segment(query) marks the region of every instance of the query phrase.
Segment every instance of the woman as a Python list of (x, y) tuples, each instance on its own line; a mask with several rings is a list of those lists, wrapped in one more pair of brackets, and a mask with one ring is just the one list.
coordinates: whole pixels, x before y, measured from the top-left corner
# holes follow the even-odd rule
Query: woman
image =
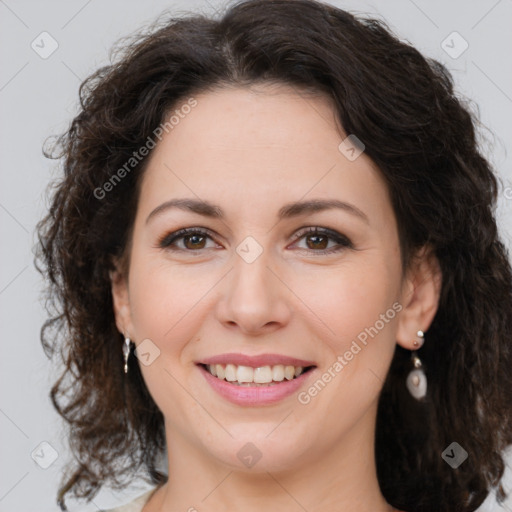
[[(127, 45), (119, 59), (87, 79), (81, 88), (82, 109), (59, 144), (66, 174), (56, 188), (49, 214), (39, 225), (41, 270), (48, 272), (56, 314), (46, 323), (41, 336), (48, 353), (61, 349), (67, 367), (50, 392), (54, 405), (69, 424), (74, 457), (57, 498), (63, 511), (67, 492), (91, 500), (104, 483), (123, 488), (122, 478), (146, 470), (154, 487), (121, 510), (281, 510), (436, 511), (475, 511), (494, 486), (502, 501), (503, 450), (512, 443), (511, 382), (512, 274), (505, 247), (500, 242), (493, 213), (498, 182), (477, 147), (472, 116), (455, 96), (447, 71), (392, 35), (379, 21), (359, 19), (335, 7), (308, 0), (253, 0), (234, 5), (219, 21), (196, 15), (170, 21)], [(156, 466), (165, 448), (168, 476)]]

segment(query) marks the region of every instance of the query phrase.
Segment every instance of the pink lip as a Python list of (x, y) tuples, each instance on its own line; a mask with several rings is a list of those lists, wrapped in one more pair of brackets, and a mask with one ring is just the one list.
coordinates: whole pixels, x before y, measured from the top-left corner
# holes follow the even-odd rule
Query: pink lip
[(197, 365), (204, 376), (206, 380), (216, 392), (229, 401), (237, 405), (244, 406), (260, 406), (273, 404), (295, 393), (305, 382), (314, 371), (313, 369), (289, 381), (285, 380), (277, 384), (269, 386), (239, 386), (213, 376), (201, 365)]
[(238, 353), (229, 353), (211, 357), (197, 362), (197, 364), (206, 364), (204, 365), (220, 364), (225, 365), (230, 364), (234, 364), (238, 366), (246, 366), (256, 368), (264, 366), (286, 365), (291, 366), (303, 366), (301, 367), (315, 366), (314, 362), (299, 359), (277, 354), (263, 354), (255, 356), (251, 356)]

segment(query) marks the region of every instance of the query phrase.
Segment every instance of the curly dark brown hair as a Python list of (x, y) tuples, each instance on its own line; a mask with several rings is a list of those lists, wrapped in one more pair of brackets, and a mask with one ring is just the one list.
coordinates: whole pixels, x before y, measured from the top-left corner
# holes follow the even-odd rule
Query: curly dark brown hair
[[(157, 458), (165, 448), (164, 419), (146, 387), (137, 364), (127, 376), (123, 373), (122, 339), (115, 325), (109, 273), (116, 258), (127, 257), (142, 175), (149, 157), (144, 158), (105, 195), (101, 189), (147, 140), (178, 102), (192, 94), (227, 85), (242, 86), (260, 82), (275, 82), (324, 93), (334, 100), (337, 118), (346, 133), (357, 134), (388, 184), (399, 229), (402, 260), (406, 268), (415, 250), (429, 243), (438, 258), (443, 278), (439, 307), (420, 354), (426, 368), (429, 385), (427, 399), (421, 403), (411, 398), (404, 385), (410, 362), (410, 352), (397, 346), (379, 401), (375, 450), (379, 483), (385, 499), (398, 509), (417, 512), (474, 512), (494, 487), (500, 502), (507, 497), (500, 482), (505, 469), (503, 450), (512, 443), (512, 273), (506, 249), (500, 240), (494, 214), (499, 182), (478, 146), (475, 130), (478, 120), (467, 103), (455, 94), (451, 75), (439, 62), (423, 57), (416, 49), (394, 36), (383, 21), (360, 18), (329, 5), (310, 0), (249, 0), (232, 5), (219, 19), (198, 15), (162, 17), (150, 29), (122, 42), (111, 64), (96, 71), (80, 85), (80, 111), (66, 132), (55, 140), (46, 156), (61, 159), (64, 175), (55, 184), (48, 214), (38, 225), (39, 242), (35, 266), (50, 279), (47, 293), (49, 317), (40, 331), (46, 355), (61, 354), (63, 369), (50, 394), (54, 406), (68, 424), (72, 459), (57, 497), (61, 510), (67, 510), (63, 496), (72, 491), (75, 497), (92, 499), (104, 483), (119, 489), (122, 477), (134, 475), (141, 468), (154, 484), (164, 483), (169, 476), (157, 469)], [(470, 461), (453, 470), (440, 455), (455, 440), (468, 452)]]

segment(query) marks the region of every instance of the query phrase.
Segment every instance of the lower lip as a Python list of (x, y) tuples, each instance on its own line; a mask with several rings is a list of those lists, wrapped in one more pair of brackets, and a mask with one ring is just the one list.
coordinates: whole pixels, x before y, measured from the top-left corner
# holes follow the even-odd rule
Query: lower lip
[(266, 386), (241, 386), (216, 378), (200, 364), (199, 368), (202, 372), (206, 380), (216, 392), (232, 403), (244, 406), (256, 406), (272, 404), (277, 402), (295, 393), (305, 382), (314, 370), (314, 368), (289, 381), (285, 380), (277, 384)]

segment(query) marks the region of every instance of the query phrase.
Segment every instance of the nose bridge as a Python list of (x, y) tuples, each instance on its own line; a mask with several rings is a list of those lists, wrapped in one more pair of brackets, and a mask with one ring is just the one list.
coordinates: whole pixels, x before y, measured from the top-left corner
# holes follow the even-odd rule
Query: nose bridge
[(271, 283), (272, 274), (268, 268), (271, 258), (269, 248), (261, 249), (255, 247), (252, 241), (247, 242), (242, 242), (237, 249), (237, 254), (234, 259), (234, 269), (232, 273), (229, 292), (232, 299), (240, 301), (240, 305), (245, 304), (243, 308), (261, 308), (270, 302), (272, 302), (274, 283)]
[(236, 324), (243, 330), (247, 332), (255, 332), (269, 325), (280, 325), (287, 321), (289, 313), (286, 296), (286, 290), (270, 269), (275, 266), (272, 261), (272, 252), (270, 248), (265, 248), (254, 239), (247, 237), (236, 249), (233, 261), (233, 269), (230, 273), (225, 284), (219, 312), (219, 320), (225, 323)]
[(252, 248), (245, 254), (243, 253), (244, 247), (241, 243), (237, 250), (237, 254), (234, 260), (234, 270), (232, 274), (232, 285), (236, 288), (236, 292), (244, 294), (248, 293), (257, 294), (262, 291), (269, 295), (271, 285), (268, 281), (271, 274), (268, 268), (271, 258), (269, 257), (270, 249), (262, 250), (261, 254), (255, 256)]

